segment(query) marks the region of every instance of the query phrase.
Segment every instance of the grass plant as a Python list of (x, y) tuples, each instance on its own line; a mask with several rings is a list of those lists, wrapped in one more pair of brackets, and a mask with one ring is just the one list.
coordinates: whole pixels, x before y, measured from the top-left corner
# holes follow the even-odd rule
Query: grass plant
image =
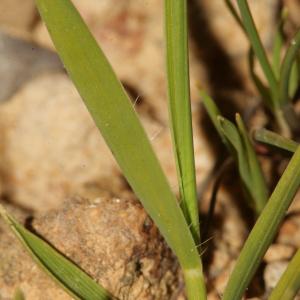
[[(187, 0), (164, 0), (167, 72), (170, 120), (180, 193), (180, 199), (173, 193), (159, 163), (148, 138), (128, 96), (105, 56), (70, 0), (36, 0), (39, 12), (48, 29), (58, 53), (70, 77), (74, 83), (96, 124), (133, 190), (179, 260), (184, 276), (186, 293), (189, 300), (203, 300), (207, 298), (201, 258), (196, 246), (200, 240), (199, 213), (196, 187), (191, 108), (190, 103), (188, 55)], [(237, 114), (235, 124), (221, 116), (219, 111), (213, 101), (205, 92), (201, 92), (204, 104), (221, 138), (237, 164), (240, 176), (255, 208), (258, 218), (245, 243), (229, 280), (222, 299), (227, 300), (237, 300), (241, 299), (274, 237), (300, 184), (300, 149), (297, 144), (277, 134), (262, 130), (256, 132), (255, 139), (295, 152), (269, 199), (267, 186), (251, 140), (241, 117)], [(256, 58), (260, 63), (268, 83), (267, 88), (257, 76), (257, 81), (270, 97), (269, 105), (282, 129), (286, 125), (287, 131), (291, 128), (286, 119), (286, 107), (290, 104), (290, 91), (295, 91), (298, 84), (297, 70), (292, 71), (296, 65), (300, 40), (298, 32), (280, 65), (279, 61), (282, 39), (277, 42), (276, 58), (272, 68), (258, 34), (246, 0), (238, 0), (241, 18), (230, 1), (226, 1), (231, 11), (250, 41), (252, 48), (252, 65)], [(40, 238), (23, 227), (0, 205), (0, 214), (39, 266), (75, 299), (94, 300), (117, 299), (94, 281), (73, 263)], [(300, 287), (299, 276), (299, 250), (269, 298), (273, 300), (282, 299), (292, 299)], [(295, 87), (290, 88), (290, 77)]]

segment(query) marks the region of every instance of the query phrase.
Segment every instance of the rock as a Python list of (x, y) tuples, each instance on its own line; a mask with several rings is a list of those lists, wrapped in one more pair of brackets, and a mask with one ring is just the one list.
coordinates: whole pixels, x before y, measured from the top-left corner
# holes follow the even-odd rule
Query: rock
[(278, 233), (277, 242), (283, 244), (292, 246), (296, 248), (300, 248), (300, 233), (299, 231), (300, 225), (297, 220), (298, 220), (298, 216), (296, 214), (296, 216), (289, 218), (283, 222), (282, 226), (280, 228)]
[(292, 247), (287, 245), (279, 244), (272, 244), (268, 249), (264, 257), (264, 261), (267, 263), (271, 263), (275, 261), (288, 260), (292, 257), (295, 251), (296, 250)]
[(28, 33), (33, 25), (37, 17), (37, 12), (35, 8), (35, 0), (25, 0), (27, 1), (19, 0), (1, 0), (0, 5), (0, 28), (8, 30), (12, 32), (17, 33), (22, 35)]
[[(49, 74), (36, 79), (31, 82), (22, 89), (9, 101), (0, 107), (0, 129), (3, 137), (0, 144), (2, 166), (3, 182), (5, 186), (5, 193), (19, 203), (35, 210), (47, 210), (57, 206), (67, 197), (77, 194), (87, 196), (87, 190), (103, 193), (114, 195), (127, 188), (118, 167), (73, 85), (64, 74)], [(142, 121), (172, 187), (176, 192), (178, 188), (176, 170), (172, 150), (172, 144), (169, 131), (167, 127), (146, 115), (141, 115)], [(195, 144), (196, 168), (199, 183), (205, 176), (209, 163), (205, 154), (205, 145), (199, 136), (199, 129), (195, 128)]]
[[(62, 66), (56, 55), (52, 52), (41, 48), (34, 44), (17, 39), (1, 32), (0, 33), (0, 80), (1, 84), (0, 95), (0, 101), (6, 100), (23, 84), (35, 76), (40, 75), (46, 72), (51, 72), (56, 70), (62, 70)], [(26, 3), (28, 1), (12, 1), (15, 6), (15, 2)], [(2, 4), (0, 1), (0, 8)], [(1, 7), (0, 12), (2, 12)]]
[(67, 197), (80, 192), (80, 188), (90, 187), (94, 188), (105, 187), (100, 189), (108, 194), (121, 188), (123, 181), (111, 154), (100, 135), (76, 90), (65, 75), (60, 74), (42, 76), (28, 84), (14, 96), (12, 100), (7, 102), (0, 107), (0, 126), (2, 133), (1, 145), (2, 151), (1, 155), (3, 180), (7, 194), (18, 203), (36, 210), (46, 210), (58, 206)]
[[(69, 199), (62, 210), (52, 212), (38, 218), (32, 224), (35, 230), (60, 251), (78, 265), (98, 282), (120, 299), (166, 299), (170, 299), (179, 293), (181, 277), (178, 273), (178, 263), (162, 239), (157, 230), (140, 205), (135, 201), (123, 198), (108, 198), (102, 197), (91, 201), (78, 198)], [(1, 249), (5, 246), (5, 251), (1, 251), (0, 256), (5, 254), (5, 259), (1, 259), (0, 271), (3, 275), (0, 279), (0, 296), (10, 298), (16, 287), (20, 287), (25, 295), (26, 299), (47, 300), (53, 299), (64, 300), (70, 298), (45, 275), (36, 267), (29, 257), (6, 229), (0, 233), (1, 237), (0, 241)]]
[(273, 262), (267, 265), (264, 272), (264, 279), (267, 291), (272, 289), (275, 287), (281, 276), (285, 270), (288, 264), (288, 262), (284, 261), (275, 261), (277, 262)]

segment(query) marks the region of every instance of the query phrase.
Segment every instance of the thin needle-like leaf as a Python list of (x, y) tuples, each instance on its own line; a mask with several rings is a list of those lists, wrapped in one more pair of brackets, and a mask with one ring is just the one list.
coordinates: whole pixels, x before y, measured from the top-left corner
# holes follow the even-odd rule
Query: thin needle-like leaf
[(167, 66), (169, 105), (171, 126), (174, 148), (180, 192), (181, 204), (187, 222), (191, 224), (191, 230), (197, 245), (200, 241), (199, 214), (196, 187), (193, 139), (192, 122), (191, 113), (188, 56), (187, 23), (187, 4), (186, 0), (181, 0), (177, 1), (171, 0), (165, 0), (165, 18)]
[(253, 50), (250, 46), (250, 48), (248, 52), (248, 62), (250, 75), (257, 89), (264, 101), (264, 103), (272, 112), (274, 108), (272, 98), (269, 90), (262, 81), (256, 73), (255, 70), (255, 66), (254, 59), (255, 59)]
[(289, 85), (289, 98), (292, 100), (299, 86), (299, 59), (296, 59), (299, 57), (296, 57), (296, 58), (293, 64), (291, 71)]
[(292, 39), (290, 43), (290, 45), (286, 53), (281, 67), (280, 76), (280, 98), (279, 96), (280, 105), (285, 105), (290, 101), (289, 92), (289, 85), (291, 73), (292, 68), (294, 63), (297, 58), (298, 53), (300, 46), (300, 30), (298, 30), (294, 37)]
[(14, 297), (13, 299), (16, 300), (25, 300), (25, 297), (21, 289), (19, 288), (17, 288), (15, 292)]
[(277, 26), (274, 42), (272, 54), (272, 66), (276, 77), (279, 81), (280, 74), (281, 58), (281, 53), (284, 42), (283, 29), (284, 23), (287, 17), (288, 13), (287, 9), (283, 8), (280, 19), (279, 23)]
[(36, 0), (39, 11), (47, 27), (58, 52), (69, 74), (85, 103), (102, 135), (117, 161), (129, 183), (166, 240), (177, 256), (182, 267), (185, 278), (186, 288), (189, 299), (201, 300), (206, 298), (206, 295), (201, 262), (193, 237), (183, 214), (165, 176), (143, 128), (130, 101), (121, 84), (117, 78), (105, 56), (75, 8), (69, 0)]
[(285, 150), (292, 152), (296, 151), (299, 145), (298, 143), (290, 139), (284, 137), (274, 132), (270, 131), (266, 129), (259, 129), (254, 132), (254, 136), (255, 140), (259, 141), (259, 142), (267, 144)]
[(230, 151), (230, 147), (228, 143), (224, 134), (218, 118), (221, 114), (218, 108), (211, 97), (203, 90), (200, 90), (200, 95), (202, 99), (202, 102), (214, 126), (222, 140), (223, 143), (225, 144), (229, 151)]
[[(80, 300), (104, 300), (115, 299), (108, 292), (74, 264), (59, 253), (47, 243), (26, 229), (9, 215), (4, 208), (0, 204), (0, 214), (5, 221), (10, 227), (12, 231), (25, 247), (33, 259), (41, 268), (44, 271), (53, 279), (68, 293), (74, 298)], [(20, 293), (18, 297), (21, 297)]]
[(256, 28), (248, 5), (247, 0), (237, 0), (240, 12), (242, 17), (243, 25), (247, 33), (249, 40), (254, 51), (257, 57), (272, 92), (272, 96), (273, 106), (277, 108), (278, 104), (276, 100), (276, 96), (278, 93), (278, 84), (276, 78), (269, 61), (259, 36)]
[(300, 148), (298, 148), (285, 171), (279, 181), (264, 209), (251, 232), (242, 250), (230, 277), (224, 293), (223, 300), (240, 300), (244, 292), (254, 275), (267, 249), (273, 240), (275, 236), (280, 224), (284, 217), (297, 191), (300, 184)]
[(225, 0), (225, 3), (230, 12), (238, 25), (239, 25), (240, 28), (245, 34), (247, 37), (247, 32), (246, 32), (241, 19), (240, 18), (240, 17), (231, 0)]
[[(267, 187), (253, 147), (250, 141), (245, 127), (242, 122), (241, 118), (237, 114), (237, 122), (238, 128), (230, 121), (220, 116), (220, 112), (214, 102), (203, 90), (201, 93), (203, 103), (215, 127), (227, 148), (230, 153), (232, 154), (236, 161), (241, 179), (245, 187), (246, 193), (251, 205), (254, 209), (257, 215), (259, 215), (263, 208), (267, 200)], [(258, 188), (253, 189), (254, 184)]]
[(300, 251), (298, 248), (298, 250), (292, 259), (289, 263), (287, 268), (281, 277), (279, 281), (273, 290), (269, 298), (269, 300), (293, 300), (297, 294), (300, 289)]
[(259, 163), (255, 152), (252, 144), (249, 137), (245, 126), (239, 114), (236, 114), (236, 122), (247, 154), (247, 159), (249, 166), (249, 170), (251, 178), (250, 182), (248, 187), (255, 204), (255, 211), (260, 214), (264, 207), (268, 199), (268, 191), (266, 183)]

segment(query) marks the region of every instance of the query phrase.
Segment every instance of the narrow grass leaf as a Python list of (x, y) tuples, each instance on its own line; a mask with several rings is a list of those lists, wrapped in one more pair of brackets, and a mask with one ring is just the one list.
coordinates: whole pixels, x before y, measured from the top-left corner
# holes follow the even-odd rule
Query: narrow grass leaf
[[(201, 95), (203, 103), (215, 127), (227, 148), (230, 153), (232, 154), (236, 161), (241, 179), (244, 184), (246, 193), (250, 204), (254, 209), (257, 215), (259, 215), (263, 208), (267, 200), (267, 187), (260, 167), (256, 155), (245, 128), (239, 115), (237, 115), (237, 120), (238, 128), (230, 121), (220, 116), (220, 112), (214, 102), (206, 93), (202, 91)], [(259, 187), (257, 189), (253, 189), (254, 183)]]
[(69, 74), (103, 136), (122, 170), (125, 177), (166, 240), (177, 256), (182, 267), (185, 278), (187, 291), (189, 299), (205, 299), (206, 295), (201, 262), (190, 230), (183, 214), (164, 174), (148, 138), (127, 95), (112, 69), (105, 56), (75, 8), (69, 0), (36, 0), (39, 11), (46, 25), (58, 52)]
[(258, 91), (263, 99), (265, 105), (272, 111), (273, 111), (274, 107), (271, 94), (270, 95), (270, 91), (265, 85), (256, 73), (255, 70), (255, 65), (254, 60), (255, 58), (254, 53), (252, 48), (250, 47), (249, 51), (248, 52), (248, 62), (250, 75)]
[(295, 152), (297, 149), (299, 144), (296, 142), (290, 139), (284, 137), (276, 133), (266, 129), (259, 129), (254, 132), (254, 136), (255, 140), (259, 141), (259, 142), (267, 144), (290, 152)]
[(280, 76), (281, 59), (281, 55), (284, 42), (283, 26), (287, 17), (288, 13), (287, 9), (283, 8), (281, 12), (279, 23), (277, 26), (277, 29), (275, 35), (273, 48), (272, 55), (272, 65), (274, 73), (278, 81)]
[(222, 141), (228, 148), (229, 151), (230, 149), (230, 148), (222, 129), (222, 128), (218, 119), (221, 115), (221, 114), (218, 108), (211, 97), (203, 90), (200, 90), (200, 95), (202, 99), (202, 102), (214, 126), (222, 140)]
[(14, 295), (13, 299), (16, 300), (25, 300), (25, 297), (21, 289), (19, 288), (17, 288)]
[(249, 183), (251, 179), (249, 170), (249, 166), (247, 158), (246, 150), (244, 147), (241, 137), (237, 128), (233, 123), (226, 119), (222, 117), (218, 117), (223, 133), (232, 147), (231, 149), (232, 149), (231, 153), (233, 153), (237, 161), (237, 163), (240, 175), (248, 190)]
[(165, 0), (165, 20), (166, 42), (166, 51), (168, 83), (169, 106), (171, 125), (178, 179), (180, 190), (181, 205), (187, 222), (191, 224), (191, 230), (197, 245), (200, 241), (199, 214), (196, 187), (193, 139), (191, 110), (190, 97), (190, 90), (188, 56), (187, 23), (187, 4), (186, 0), (175, 1), (173, 0)]
[[(9, 226), (16, 237), (20, 240), (36, 263), (69, 294), (76, 299), (87, 300), (108, 300), (113, 298), (108, 292), (74, 264), (59, 253), (47, 243), (26, 229), (9, 215), (4, 208), (0, 204), (0, 214)], [(18, 293), (18, 297), (22, 297), (20, 293)]]
[(272, 92), (272, 96), (273, 106), (275, 107), (279, 106), (276, 100), (276, 96), (278, 93), (278, 84), (275, 75), (268, 59), (264, 48), (261, 41), (254, 23), (253, 17), (252, 16), (248, 5), (247, 0), (237, 0), (243, 23), (243, 25), (247, 33), (250, 42), (254, 52), (260, 64)]
[(279, 181), (264, 209), (257, 221), (254, 227), (250, 233), (246, 241), (230, 277), (224, 293), (223, 300), (240, 300), (245, 290), (248, 286), (256, 271), (265, 253), (275, 236), (280, 224), (284, 217), (297, 191), (300, 184), (300, 148), (298, 148), (285, 171)]
[(247, 37), (247, 32), (246, 32), (241, 19), (231, 0), (225, 0), (225, 3), (228, 9), (232, 15), (236, 22), (238, 24), (240, 28), (245, 34)]
[(300, 289), (300, 251), (298, 248), (298, 250), (292, 259), (289, 263), (287, 268), (281, 277), (279, 281), (273, 290), (269, 298), (269, 300), (291, 300), (295, 299), (295, 298), (297, 294)]
[(268, 199), (268, 189), (256, 154), (247, 132), (246, 128), (239, 114), (236, 114), (236, 121), (240, 134), (242, 140), (244, 145), (244, 149), (246, 150), (247, 159), (249, 167), (249, 170), (251, 178), (251, 182), (247, 183), (250, 185), (248, 187), (255, 204), (255, 209), (258, 214), (262, 211)]
[(290, 40), (290, 45), (285, 55), (284, 59), (282, 63), (280, 74), (280, 98), (279, 96), (280, 105), (284, 106), (285, 105), (290, 101), (289, 92), (289, 84), (291, 76), (291, 73), (293, 65), (297, 58), (299, 52), (300, 44), (300, 30), (298, 30), (294, 37)]
[(297, 57), (294, 62), (292, 67), (291, 72), (289, 84), (289, 98), (292, 100), (294, 97), (297, 90), (299, 86), (299, 57)]

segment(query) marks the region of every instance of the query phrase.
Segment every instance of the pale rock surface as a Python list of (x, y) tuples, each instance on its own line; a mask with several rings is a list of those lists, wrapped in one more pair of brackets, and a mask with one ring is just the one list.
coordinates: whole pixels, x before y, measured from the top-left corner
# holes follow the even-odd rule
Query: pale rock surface
[[(138, 203), (125, 197), (117, 198), (100, 197), (91, 201), (78, 198), (69, 199), (65, 204), (64, 208), (59, 211), (53, 211), (37, 218), (33, 223), (34, 229), (66, 256), (77, 264), (93, 278), (120, 299), (137, 299), (162, 300), (177, 299), (181, 292), (182, 279), (178, 271), (178, 264), (156, 229), (152, 222)], [(51, 281), (34, 263), (16, 239), (11, 234), (6, 226), (0, 220), (0, 243), (1, 249), (8, 249), (0, 252), (0, 259), (3, 254), (0, 266), (0, 299), (11, 299), (12, 295), (18, 286), (25, 294), (26, 299), (41, 300), (55, 299), (66, 300), (71, 298)]]
[[(23, 88), (9, 101), (0, 106), (0, 127), (3, 137), (1, 141), (1, 170), (6, 193), (15, 201), (35, 210), (46, 210), (53, 207), (57, 207), (65, 198), (77, 194), (82, 194), (86, 197), (86, 190), (95, 189), (107, 194), (114, 195), (127, 188), (120, 171), (111, 154), (73, 85), (65, 74), (49, 74), (33, 80)], [(143, 107), (135, 106), (136, 110), (141, 114), (141, 119), (165, 172), (174, 191), (178, 190), (176, 171), (172, 148), (170, 133), (167, 127), (143, 112)], [(195, 143), (196, 169), (199, 182), (203, 181), (210, 166), (206, 145), (201, 138), (199, 127), (195, 127)], [(196, 125), (200, 116), (194, 111), (194, 120)]]
[(37, 12), (35, 8), (35, 0), (0, 0), (0, 29), (8, 31), (15, 34), (23, 36), (27, 36), (37, 17)]
[(271, 263), (277, 261), (286, 260), (290, 260), (292, 257), (295, 251), (296, 250), (292, 247), (287, 245), (281, 244), (272, 244), (268, 249), (264, 257), (264, 261), (268, 263)]
[(272, 289), (275, 287), (279, 280), (281, 276), (285, 270), (288, 264), (288, 262), (286, 261), (275, 261), (277, 262), (273, 262), (267, 265), (264, 272), (264, 279), (267, 291)]

